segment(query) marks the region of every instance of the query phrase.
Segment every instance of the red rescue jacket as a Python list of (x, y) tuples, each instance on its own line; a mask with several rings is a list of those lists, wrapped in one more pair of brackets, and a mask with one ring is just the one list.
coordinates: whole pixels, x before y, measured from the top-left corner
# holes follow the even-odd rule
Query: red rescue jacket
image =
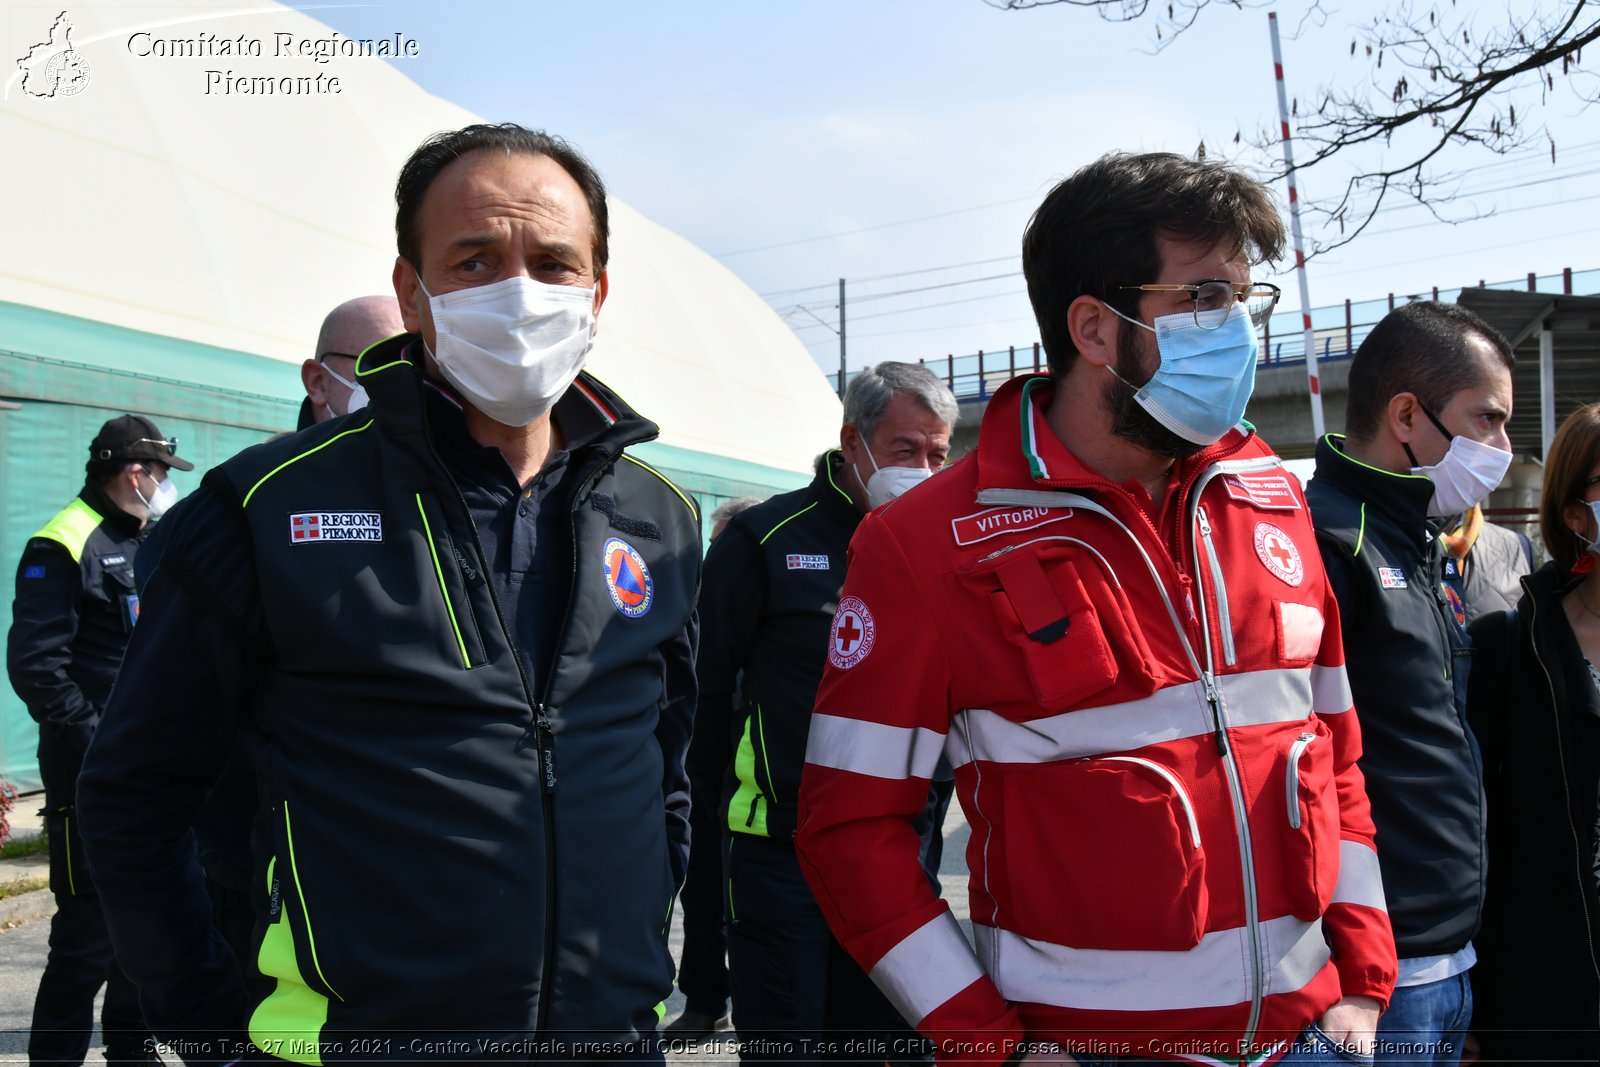
[[(1024, 1036), (1096, 1053), (1156, 1056), (1198, 1062), (1269, 1062), (1341, 995), (1367, 995), (1387, 1004), (1397, 968), (1377, 861), (1337, 616), (1301, 488), (1259, 437), (1240, 429), (1177, 466), (1159, 516), (1142, 489), (1108, 481), (1085, 468), (1047, 428), (1048, 378), (1009, 382), (990, 401), (977, 452), (864, 521), (856, 535), (809, 739), (796, 844), (818, 901), (842, 944), (949, 1061), (1004, 1061)], [(971, 834), (967, 852), (976, 953), (919, 872), (912, 824), (941, 751), (949, 755)]]

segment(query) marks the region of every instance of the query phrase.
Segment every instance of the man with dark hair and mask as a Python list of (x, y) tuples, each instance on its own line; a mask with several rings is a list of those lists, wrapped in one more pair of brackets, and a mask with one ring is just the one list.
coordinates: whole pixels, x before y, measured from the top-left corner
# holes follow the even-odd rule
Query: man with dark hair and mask
[(74, 795), (83, 758), (104, 709), (140, 609), (133, 574), (134, 553), (149, 528), (178, 496), (169, 469), (192, 471), (194, 465), (176, 455), (177, 443), (142, 416), (125, 415), (106, 421), (90, 445), (85, 482), (76, 499), (30, 538), (19, 562), (6, 661), (12, 686), (39, 725), (38, 761), (45, 794), (45, 819), (50, 847), (50, 880), (57, 907), (52, 920), (48, 956), (35, 1001), (28, 1051), (31, 1063), (80, 1064), (88, 1051), (96, 993), (106, 986), (102, 1023), (108, 1063), (143, 1061), (150, 1053), (135, 991), (114, 958), (93, 875), (83, 855)]
[(943, 467), (959, 408), (947, 385), (924, 366), (886, 361), (863, 371), (850, 383), (844, 398), (840, 446), (819, 456), (811, 485), (772, 498), (735, 516), (708, 552), (701, 606), (704, 631), (698, 662), (700, 698), (690, 772), (697, 781), (720, 786), (733, 1017), (744, 1062), (813, 1056), (825, 1036), (843, 1045), (852, 1036), (881, 1039), (905, 1027), (895, 1011), (833, 938), (796, 860), (792, 837), (797, 814), (796, 800), (816, 689), (823, 673), (851, 537), (869, 509), (886, 505)]
[(1457, 1064), (1472, 1010), (1468, 972), (1484, 904), (1486, 827), (1481, 757), (1465, 715), (1470, 649), (1462, 573), (1439, 537), (1496, 489), (1513, 460), (1506, 428), (1512, 409), (1512, 351), (1502, 336), (1469, 309), (1424, 300), (1396, 309), (1377, 324), (1358, 349), (1350, 368), (1346, 436), (1330, 434), (1317, 443), (1315, 476), (1307, 492), (1325, 566), (1339, 602), (1351, 683), (1365, 741), (1361, 762), (1379, 835), (1382, 877), (1401, 963), (1393, 999), (1380, 1024), (1379, 1064)]
[[(855, 535), (809, 735), (795, 847), (836, 937), (948, 1064), (1115, 1060), (1328, 1064), (1368, 1051), (1395, 972), (1335, 607), (1298, 482), (1242, 419), (1258, 356), (1257, 326), (1278, 297), (1251, 269), (1281, 252), (1284, 230), (1268, 190), (1229, 166), (1166, 154), (1109, 155), (1083, 168), (1050, 191), (1024, 233), (1022, 262), (1051, 373), (1011, 380), (989, 400), (976, 449), (917, 492), (865, 518)], [(967, 851), (975, 950), (920, 872), (914, 825), (941, 754), (948, 756), (972, 836)]]
[[(107, 921), (153, 1027), (193, 1066), (256, 1054), (325, 1065), (369, 1058), (662, 1061), (654, 1030), (673, 978), (665, 924), (687, 862), (688, 790), (683, 765), (693, 711), (701, 526), (690, 498), (627, 450), (658, 430), (582, 369), (608, 289), (606, 191), (591, 166), (561, 139), (510, 124), (472, 126), (428, 138), (404, 164), (397, 187), (395, 288), (408, 332), (361, 352), (352, 373), (371, 401), (356, 413), (244, 451), (213, 470), (182, 511), (145, 594), (148, 610), (84, 771), (79, 799), (90, 856), (109, 883)], [(246, 751), (259, 788), (253, 839), (256, 987), (247, 989), (211, 922), (187, 827), (236, 742)]]

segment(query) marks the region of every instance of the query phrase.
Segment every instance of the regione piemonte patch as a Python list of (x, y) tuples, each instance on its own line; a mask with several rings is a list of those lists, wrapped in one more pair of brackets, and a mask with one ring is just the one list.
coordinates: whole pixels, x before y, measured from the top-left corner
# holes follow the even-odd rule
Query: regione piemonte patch
[(852, 596), (843, 598), (836, 609), (833, 621), (829, 655), (830, 663), (838, 669), (847, 670), (859, 664), (870, 653), (875, 641), (875, 625), (871, 612), (861, 599)]
[(381, 513), (357, 512), (306, 512), (290, 514), (289, 519), (289, 537), (291, 544), (358, 541), (365, 542), (383, 541)]
[(606, 586), (615, 607), (626, 618), (640, 618), (649, 611), (653, 602), (653, 579), (643, 558), (637, 550), (619, 538), (610, 538), (604, 544), (602, 554)]
[(1268, 570), (1291, 587), (1297, 587), (1302, 584), (1305, 572), (1300, 552), (1291, 538), (1275, 525), (1261, 521), (1255, 528), (1254, 545), (1259, 557)]

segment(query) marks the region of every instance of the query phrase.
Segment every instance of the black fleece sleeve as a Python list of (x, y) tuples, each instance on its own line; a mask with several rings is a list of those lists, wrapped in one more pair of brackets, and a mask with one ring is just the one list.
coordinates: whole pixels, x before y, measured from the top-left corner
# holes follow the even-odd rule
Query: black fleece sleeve
[(72, 644), (78, 628), (78, 605), (85, 586), (81, 567), (64, 546), (49, 539), (37, 538), (29, 541), (18, 564), (11, 628), (7, 644), (7, 667), (13, 688), (37, 723), (77, 738), (80, 750), (87, 746), (99, 709), (93, 706), (67, 672), (72, 660)]
[(239, 970), (222, 938), (216, 933), (190, 826), (234, 748), (263, 646), (259, 601), (246, 523), (236, 501), (207, 482), (186, 501), (148, 585), (119, 677), (88, 753), (79, 783), (78, 809), (103, 908), (119, 962), (139, 989), (147, 1022), (158, 1036), (170, 1042), (190, 1066), (231, 1062), (245, 1052), (246, 996)]

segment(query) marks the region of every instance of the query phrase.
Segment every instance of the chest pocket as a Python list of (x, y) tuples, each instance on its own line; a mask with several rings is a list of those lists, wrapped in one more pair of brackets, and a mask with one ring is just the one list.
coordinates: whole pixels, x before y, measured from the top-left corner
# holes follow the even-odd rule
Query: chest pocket
[(1119, 700), (1149, 694), (1157, 685), (1148, 668), (1153, 660), (1124, 591), (1089, 563), (1087, 573), (1079, 569), (1086, 564), (1064, 546), (1043, 551), (1020, 550), (1007, 553), (974, 577), (988, 586), (986, 598), (1006, 641), (1020, 653), (1035, 705), (1050, 712), (1075, 706), (1120, 683), (1126, 693)]
[(130, 633), (138, 619), (139, 597), (136, 591), (134, 573), (131, 564), (100, 569), (100, 586), (110, 611), (124, 631)]

